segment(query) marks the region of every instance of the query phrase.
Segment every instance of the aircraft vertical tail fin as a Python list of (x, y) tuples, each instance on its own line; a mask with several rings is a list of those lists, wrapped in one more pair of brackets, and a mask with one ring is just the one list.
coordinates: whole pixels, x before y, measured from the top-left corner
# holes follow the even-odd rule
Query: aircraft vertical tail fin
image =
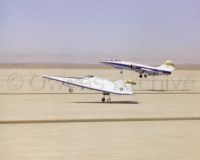
[(167, 60), (166, 62), (165, 60), (165, 63), (158, 67), (156, 68), (163, 69), (171, 71), (174, 71), (175, 70), (175, 66), (173, 62), (171, 60)]

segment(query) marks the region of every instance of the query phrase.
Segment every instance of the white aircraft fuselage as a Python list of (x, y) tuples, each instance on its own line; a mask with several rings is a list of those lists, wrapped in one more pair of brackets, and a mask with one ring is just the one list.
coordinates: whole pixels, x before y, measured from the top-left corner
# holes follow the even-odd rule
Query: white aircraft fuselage
[[(102, 92), (104, 96), (107, 95), (113, 94), (124, 95), (129, 95), (133, 94), (132, 87), (130, 82), (126, 82), (122, 80), (115, 81), (111, 81), (106, 79), (93, 76), (81, 77), (64, 77), (46, 76), (44, 75), (43, 77), (47, 79), (48, 79), (61, 82), (62, 83), (68, 85), (79, 86), (77, 87), (85, 88)], [(103, 97), (102, 100), (103, 103), (105, 101), (105, 97)], [(110, 96), (108, 100), (109, 102), (111, 101)]]
[(142, 78), (143, 73), (145, 77), (148, 75), (169, 75), (171, 74), (173, 70), (175, 70), (173, 63), (171, 61), (167, 61), (162, 65), (158, 67), (155, 67), (141, 64), (129, 62), (118, 60), (110, 60), (106, 61), (99, 62), (101, 63), (121, 70), (126, 69), (124, 70), (129, 70), (137, 72), (140, 74), (140, 78)]

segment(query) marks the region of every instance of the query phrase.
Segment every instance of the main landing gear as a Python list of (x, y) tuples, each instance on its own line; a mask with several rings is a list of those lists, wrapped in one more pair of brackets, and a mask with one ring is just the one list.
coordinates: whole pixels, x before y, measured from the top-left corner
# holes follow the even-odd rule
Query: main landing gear
[(106, 102), (106, 100), (105, 96), (107, 95), (108, 96), (107, 100), (107, 103), (111, 103), (110, 93), (103, 93), (102, 103), (103, 101), (103, 103)]
[(139, 73), (139, 78), (143, 78), (144, 75), (144, 78), (147, 78), (148, 74), (144, 73), (140, 74)]

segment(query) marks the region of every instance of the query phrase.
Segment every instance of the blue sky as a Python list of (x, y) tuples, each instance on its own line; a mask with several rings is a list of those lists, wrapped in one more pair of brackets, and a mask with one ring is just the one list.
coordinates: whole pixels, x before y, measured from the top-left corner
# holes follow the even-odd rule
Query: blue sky
[[(158, 63), (166, 59), (171, 59), (178, 63), (199, 63), (200, 55), (200, 0), (0, 0), (0, 51), (1, 61), (15, 61), (19, 54), (25, 57), (32, 57), (31, 59), (35, 61), (41, 56), (40, 60), (45, 62), (47, 55), (56, 57), (56, 55), (61, 58), (53, 59), (58, 62), (63, 60), (62, 56), (74, 55), (78, 60), (83, 58), (87, 61), (94, 60), (97, 56), (100, 60), (110, 58), (118, 58), (126, 60), (137, 60), (145, 63), (154, 61)], [(24, 62), (28, 59), (24, 57)]]

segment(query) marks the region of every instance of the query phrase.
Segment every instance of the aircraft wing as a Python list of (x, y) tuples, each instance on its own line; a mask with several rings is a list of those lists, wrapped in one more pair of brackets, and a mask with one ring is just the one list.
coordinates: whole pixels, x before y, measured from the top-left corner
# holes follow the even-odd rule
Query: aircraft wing
[(175, 69), (174, 66), (173, 62), (169, 61), (167, 61), (162, 65), (158, 67), (156, 67), (140, 64), (129, 62), (124, 61), (120, 60), (109, 60), (105, 61), (99, 62), (106, 65), (111, 66), (115, 68), (119, 69), (123, 70), (121, 69), (129, 70), (137, 72), (141, 75), (144, 73), (147, 73), (149, 75), (167, 75), (171, 74), (171, 72)]
[(144, 72), (150, 74), (156, 74), (157, 72), (157, 70), (146, 68), (142, 68), (141, 66), (140, 71), (141, 69), (141, 73)]
[(72, 77), (62, 77), (48, 76), (44, 75), (41, 77), (48, 79), (60, 82), (67, 84), (68, 84), (76, 86), (83, 88), (87, 88), (87, 89), (99, 91), (105, 93), (111, 93), (115, 94), (126, 95), (133, 94), (132, 91), (132, 89), (128, 84), (124, 83), (116, 83), (109, 80), (96, 77), (92, 76), (80, 78), (79, 76), (78, 78)]
[(145, 73), (152, 74), (156, 74), (158, 72), (157, 69), (155, 69), (151, 67), (152, 68), (138, 65), (135, 65), (131, 64), (130, 66), (130, 70), (133, 70), (139, 73)]
[(111, 61), (102, 61), (101, 63), (105, 64), (106, 65), (111, 66), (115, 68), (122, 69), (131, 70), (137, 72), (142, 73), (146, 72), (145, 73), (153, 74), (157, 72), (157, 69), (156, 69), (152, 67), (140, 64), (132, 63), (131, 62), (119, 61), (113, 60), (115, 61), (109, 60)]

